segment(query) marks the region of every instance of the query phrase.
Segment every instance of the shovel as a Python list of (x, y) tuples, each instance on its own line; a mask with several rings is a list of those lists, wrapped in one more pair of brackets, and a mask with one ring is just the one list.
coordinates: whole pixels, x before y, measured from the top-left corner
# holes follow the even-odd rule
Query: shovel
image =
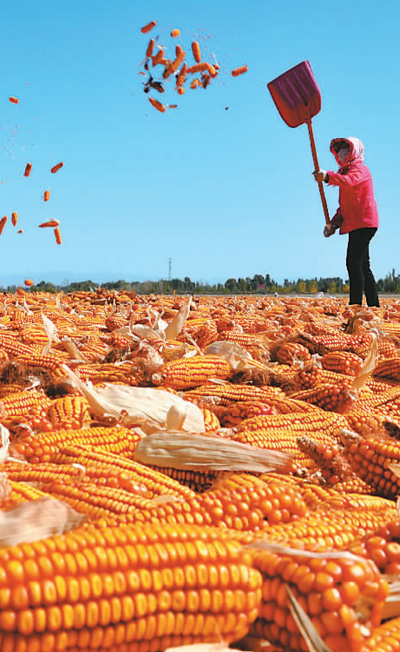
[[(319, 113), (321, 106), (321, 94), (308, 61), (303, 61), (269, 83), (268, 88), (275, 104), (282, 118), (288, 126), (294, 128), (302, 124), (307, 124), (315, 170), (319, 170), (319, 166), (312, 125), (312, 118)], [(329, 213), (323, 186), (323, 182), (318, 182), (319, 190), (323, 207), (326, 224), (330, 225)]]

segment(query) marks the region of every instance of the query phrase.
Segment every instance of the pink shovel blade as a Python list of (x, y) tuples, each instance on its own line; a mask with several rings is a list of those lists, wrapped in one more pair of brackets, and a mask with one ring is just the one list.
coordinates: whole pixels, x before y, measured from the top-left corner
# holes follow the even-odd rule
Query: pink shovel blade
[(288, 126), (295, 127), (308, 122), (321, 110), (321, 94), (311, 68), (310, 64), (307, 60), (298, 64), (275, 79), (267, 85), (276, 106), (282, 118)]

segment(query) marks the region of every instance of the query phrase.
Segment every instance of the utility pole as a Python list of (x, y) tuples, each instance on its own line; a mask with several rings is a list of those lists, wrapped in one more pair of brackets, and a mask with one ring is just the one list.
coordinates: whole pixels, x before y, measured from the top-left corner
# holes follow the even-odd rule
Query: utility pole
[(168, 280), (170, 283), (171, 279), (171, 275), (172, 263), (172, 258), (169, 258), (168, 261)]

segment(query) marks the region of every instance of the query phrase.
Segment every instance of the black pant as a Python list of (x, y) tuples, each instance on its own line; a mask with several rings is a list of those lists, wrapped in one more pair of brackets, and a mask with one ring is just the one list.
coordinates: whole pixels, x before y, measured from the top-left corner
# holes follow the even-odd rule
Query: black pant
[(350, 304), (362, 304), (363, 294), (365, 294), (368, 306), (379, 306), (379, 300), (374, 276), (370, 267), (369, 248), (369, 244), (378, 229), (375, 228), (362, 228), (350, 232), (348, 242), (346, 262), (349, 277), (350, 291)]

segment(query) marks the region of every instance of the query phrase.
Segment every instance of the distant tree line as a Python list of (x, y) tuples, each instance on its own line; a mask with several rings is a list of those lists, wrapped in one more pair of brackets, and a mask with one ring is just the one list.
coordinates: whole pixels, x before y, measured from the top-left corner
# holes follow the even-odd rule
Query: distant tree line
[[(71, 283), (67, 282), (57, 285), (43, 280), (29, 289), (33, 291), (56, 293), (62, 291), (67, 294), (79, 291), (93, 291), (99, 288), (111, 290), (134, 292), (138, 294), (169, 294), (173, 293), (182, 294), (188, 293), (195, 294), (223, 294), (270, 293), (286, 294), (290, 293), (307, 294), (316, 294), (320, 292), (328, 294), (347, 294), (349, 290), (348, 281), (343, 281), (340, 277), (304, 279), (300, 278), (296, 280), (284, 279), (283, 284), (275, 281), (268, 275), (255, 274), (252, 278), (248, 277), (229, 278), (223, 283), (210, 284), (206, 282), (193, 281), (188, 277), (180, 278), (128, 282), (122, 279), (99, 284), (90, 280)], [(380, 293), (400, 294), (400, 276), (394, 269), (383, 278), (377, 281), (377, 286)], [(11, 285), (6, 288), (0, 286), (0, 292), (16, 292), (19, 286)]]

